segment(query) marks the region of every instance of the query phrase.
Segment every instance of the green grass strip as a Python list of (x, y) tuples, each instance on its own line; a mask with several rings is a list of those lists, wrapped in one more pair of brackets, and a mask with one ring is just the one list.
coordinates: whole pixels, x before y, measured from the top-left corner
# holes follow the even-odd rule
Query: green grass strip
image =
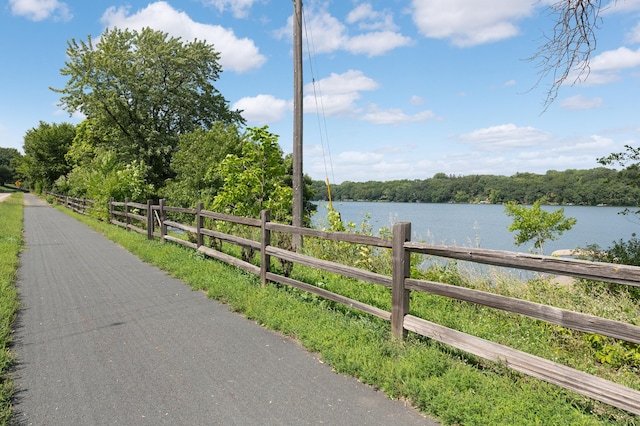
[(11, 369), (14, 358), (11, 348), (12, 334), (12, 328), (19, 307), (18, 296), (15, 284), (19, 262), (19, 254), (22, 247), (23, 214), (22, 193), (14, 193), (7, 199), (0, 203), (0, 424), (5, 424), (9, 421), (12, 411), (11, 401), (15, 388), (15, 384), (11, 375)]
[[(197, 252), (174, 244), (149, 241), (144, 236), (62, 209), (67, 213), (89, 225), (148, 263), (155, 265), (187, 283), (194, 290), (206, 291), (208, 296), (227, 304), (231, 309), (264, 326), (296, 339), (309, 350), (320, 354), (321, 359), (338, 372), (351, 376), (384, 391), (392, 398), (403, 399), (444, 424), (461, 425), (569, 425), (636, 424), (637, 418), (538, 380), (522, 376), (499, 366), (488, 368), (486, 364), (462, 353), (422, 337), (411, 335), (405, 343), (391, 339), (389, 323), (298, 290), (276, 285), (261, 286), (257, 277), (220, 262), (207, 259)], [(473, 321), (473, 317), (460, 316), (462, 321)], [(317, 283), (327, 278), (318, 273)]]

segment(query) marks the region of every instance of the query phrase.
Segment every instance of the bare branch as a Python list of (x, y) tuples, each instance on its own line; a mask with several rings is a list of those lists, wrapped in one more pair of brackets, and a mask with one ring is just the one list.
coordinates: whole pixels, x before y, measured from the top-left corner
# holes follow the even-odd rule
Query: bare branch
[(528, 60), (536, 62), (539, 69), (539, 77), (536, 86), (550, 76), (552, 82), (544, 103), (545, 110), (554, 102), (558, 95), (559, 88), (569, 79), (570, 84), (579, 83), (588, 77), (590, 70), (590, 62), (592, 54), (596, 49), (596, 31), (602, 21), (600, 14), (603, 9), (602, 0), (560, 0), (548, 7), (549, 14), (555, 22), (551, 35), (544, 35), (542, 44), (536, 54)]

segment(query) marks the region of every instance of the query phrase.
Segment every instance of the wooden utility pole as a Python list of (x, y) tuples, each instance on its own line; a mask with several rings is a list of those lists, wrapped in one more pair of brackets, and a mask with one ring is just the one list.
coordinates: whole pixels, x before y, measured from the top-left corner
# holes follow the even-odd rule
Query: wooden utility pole
[[(302, 47), (302, 0), (294, 0), (293, 30), (294, 58), (294, 88), (293, 159), (293, 226), (302, 227), (302, 218), (304, 213), (303, 204), (303, 107)], [(297, 234), (293, 234), (293, 246), (296, 250), (302, 246), (302, 237)]]

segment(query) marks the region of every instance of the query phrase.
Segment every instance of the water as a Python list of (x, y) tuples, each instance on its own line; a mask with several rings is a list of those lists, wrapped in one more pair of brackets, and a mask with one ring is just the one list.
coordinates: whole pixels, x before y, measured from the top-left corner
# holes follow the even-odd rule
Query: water
[[(372, 225), (374, 232), (383, 227), (390, 227), (397, 222), (412, 222), (412, 240), (436, 244), (453, 245), (488, 249), (529, 252), (533, 242), (520, 246), (514, 244), (514, 234), (507, 229), (513, 220), (504, 213), (504, 206), (486, 204), (431, 204), (407, 203), (344, 202), (337, 202), (332, 206), (340, 212), (343, 221), (350, 221), (359, 224), (364, 220), (366, 214), (370, 215), (369, 223)], [(556, 250), (584, 247), (590, 244), (597, 244), (602, 248), (609, 248), (614, 240), (627, 240), (632, 237), (632, 233), (640, 231), (640, 224), (631, 221), (635, 218), (618, 214), (623, 208), (612, 207), (564, 206), (565, 216), (574, 218), (578, 221), (573, 228), (560, 236), (558, 240), (545, 242), (544, 253), (549, 254)], [(326, 216), (328, 203), (318, 203), (318, 212), (312, 219), (314, 224), (321, 223)], [(560, 207), (542, 206), (544, 210), (552, 211)]]

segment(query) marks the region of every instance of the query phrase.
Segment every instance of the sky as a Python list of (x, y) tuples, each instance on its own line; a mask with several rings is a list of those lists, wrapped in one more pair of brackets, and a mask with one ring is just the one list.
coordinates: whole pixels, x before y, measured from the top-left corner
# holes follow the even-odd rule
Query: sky
[[(333, 182), (408, 179), (427, 179), (440, 172), (452, 175), (536, 173), (600, 167), (596, 159), (623, 150), (625, 145), (640, 146), (640, 118), (637, 107), (640, 96), (640, 0), (618, 0), (603, 10), (588, 76), (561, 86), (556, 101), (544, 107), (551, 79), (540, 80), (539, 63), (530, 60), (554, 27), (548, 6), (556, 0), (308, 0), (304, 2), (304, 138), (304, 172), (314, 179)], [(269, 126), (285, 152), (292, 152), (293, 126), (293, 83), (292, 0), (168, 0), (164, 1), (78, 0), (7, 0), (0, 9), (0, 147), (22, 149), (24, 134), (42, 121), (49, 123), (80, 123), (83, 117), (70, 115), (59, 106), (59, 96), (49, 88), (63, 88), (67, 81), (59, 72), (65, 66), (67, 41), (97, 39), (107, 28), (156, 29), (183, 40), (206, 40), (219, 52), (223, 73), (214, 84), (234, 109), (242, 109), (248, 126)]]

